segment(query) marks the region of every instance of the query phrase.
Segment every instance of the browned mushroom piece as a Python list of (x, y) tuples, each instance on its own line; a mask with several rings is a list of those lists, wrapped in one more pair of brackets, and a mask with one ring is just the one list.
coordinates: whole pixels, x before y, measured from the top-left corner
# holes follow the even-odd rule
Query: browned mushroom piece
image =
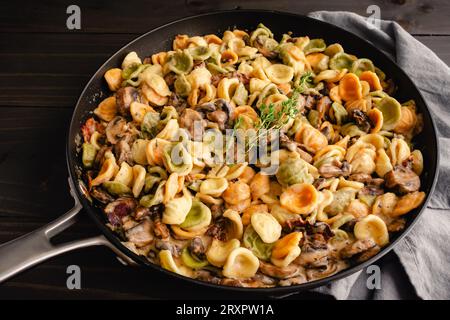
[(149, 220), (145, 220), (140, 223), (125, 232), (125, 234), (128, 240), (136, 245), (136, 247), (141, 247), (145, 246), (149, 244), (153, 241), (154, 238), (151, 231), (151, 223)]
[(224, 211), (224, 209), (223, 205), (219, 205), (215, 204), (210, 207), (210, 208), (213, 220), (214, 219), (216, 219), (221, 216), (221, 215)]
[(397, 218), (392, 220), (387, 224), (387, 228), (389, 232), (398, 232), (404, 229), (406, 224), (406, 220), (403, 218)]
[(369, 118), (366, 113), (359, 109), (353, 109), (350, 113), (350, 119), (351, 119), (355, 122), (359, 129), (360, 129), (366, 133), (370, 131), (371, 127), (371, 123)]
[(308, 281), (306, 275), (306, 274), (301, 273), (301, 274), (291, 278), (286, 279), (282, 279), (277, 283), (281, 286), (289, 286), (302, 284), (307, 282)]
[(236, 76), (242, 84), (247, 85), (248, 85), (250, 81), (250, 77), (247, 75), (243, 73), (238, 72), (237, 71)]
[(200, 113), (190, 108), (186, 108), (182, 113), (179, 119), (179, 124), (181, 128), (185, 128), (189, 133), (191, 137), (195, 140), (199, 140), (202, 136), (206, 125), (205, 121)]
[(331, 99), (327, 96), (322, 96), (317, 102), (316, 106), (317, 110), (319, 113), (319, 118), (321, 121), (324, 117), (326, 113), (327, 114), (330, 108), (332, 103)]
[(319, 173), (320, 173), (322, 177), (327, 178), (344, 176), (344, 177), (349, 175), (351, 171), (351, 166), (348, 162), (344, 161), (342, 162), (337, 159), (333, 159), (330, 163), (323, 164), (319, 169)]
[(114, 197), (112, 196), (104, 190), (98, 187), (93, 187), (90, 192), (90, 195), (94, 198), (100, 202), (104, 204), (107, 204), (114, 201)]
[(418, 175), (413, 171), (409, 168), (403, 166), (397, 165), (394, 169), (389, 172), (384, 176), (386, 181), (385, 186), (389, 188), (397, 188), (399, 192), (404, 193), (408, 193), (418, 191), (420, 187), (420, 179)]
[(316, 248), (318, 247), (322, 247), (326, 246), (326, 243), (330, 238), (334, 236), (334, 232), (333, 232), (328, 224), (324, 222), (315, 222), (314, 224), (310, 224), (308, 221), (305, 226), (306, 232), (308, 236), (307, 239), (309, 244)]
[(103, 145), (97, 153), (94, 160), (94, 167), (96, 168), (100, 168), (104, 160), (104, 156), (107, 151), (111, 151), (112, 149), (111, 147)]
[(221, 284), (222, 280), (223, 279), (215, 275), (210, 271), (208, 270), (201, 269), (195, 271), (195, 278), (202, 281), (208, 282), (214, 284)]
[(363, 262), (369, 259), (377, 254), (382, 249), (378, 246), (375, 246), (359, 254), (356, 258), (356, 262), (359, 263)]
[(153, 223), (154, 234), (157, 238), (161, 239), (165, 239), (169, 238), (170, 234), (170, 232), (166, 224), (164, 224), (161, 220), (162, 214), (165, 208), (164, 204), (157, 204), (159, 205), (150, 206), (152, 207), (148, 208), (150, 218), (152, 219)]
[(269, 287), (273, 286), (276, 284), (276, 280), (261, 274), (256, 274), (255, 276), (250, 278), (244, 279), (240, 279), (222, 278), (220, 282), (221, 285), (224, 285), (238, 287), (254, 288)]
[(133, 165), (133, 159), (130, 145), (127, 141), (127, 138), (122, 138), (118, 143), (114, 145), (114, 152), (116, 156), (116, 160), (119, 166), (120, 165), (125, 161), (131, 165)]
[(309, 110), (314, 109), (315, 109), (316, 103), (317, 105), (317, 100), (320, 99), (321, 96), (313, 95), (307, 95), (305, 99), (304, 108)]
[(182, 250), (180, 246), (174, 243), (167, 240), (163, 240), (157, 239), (155, 241), (155, 248), (158, 250), (169, 250), (173, 256), (178, 257), (180, 256)]
[(150, 215), (150, 208), (145, 207), (141, 206), (140, 206), (134, 211), (133, 215), (134, 219), (138, 221), (142, 220), (145, 216), (146, 217)]
[(327, 258), (330, 253), (330, 250), (328, 246), (327, 242), (324, 237), (320, 234), (316, 234), (312, 236), (306, 236), (306, 240), (302, 246), (301, 254), (295, 259), (294, 263), (304, 267), (308, 267), (318, 265), (323, 265), (324, 259), (328, 259)]
[(172, 106), (176, 109), (177, 113), (180, 114), (188, 107), (187, 101), (183, 98), (179, 96), (174, 92), (172, 92), (172, 93), (169, 97), (167, 104), (167, 105)]
[(201, 257), (205, 254), (206, 248), (205, 250), (205, 246), (201, 238), (199, 237), (194, 237), (191, 241), (188, 248), (191, 254), (196, 256), (200, 258)]
[(290, 151), (293, 152), (297, 152), (303, 160), (304, 160), (309, 163), (311, 163), (313, 158), (310, 154), (302, 149), (301, 148), (299, 143), (290, 139), (287, 135), (281, 132), (280, 135), (280, 143), (281, 147), (285, 148)]
[(255, 40), (254, 45), (263, 56), (269, 59), (275, 59), (278, 55), (278, 53), (274, 50), (270, 50), (270, 49), (266, 47), (266, 42), (268, 38), (265, 36), (257, 36)]
[(266, 286), (272, 286), (276, 285), (277, 280), (272, 277), (268, 276), (258, 272), (258, 274), (257, 272), (253, 278), (253, 279)]
[(306, 267), (314, 266), (323, 265), (323, 264), (325, 258), (326, 261), (329, 254), (330, 253), (328, 249), (307, 249), (309, 250), (302, 249), (302, 251), (300, 255), (296, 258), (295, 263), (301, 266)]
[(371, 239), (364, 239), (362, 240), (358, 240), (353, 243), (350, 244), (343, 248), (340, 252), (340, 256), (345, 259), (351, 258), (352, 257), (363, 252), (373, 248), (377, 246), (375, 242)]
[(301, 93), (299, 96), (298, 94), (296, 101), (296, 105), (295, 107), (298, 112), (302, 112), (305, 108), (306, 102), (306, 98)]
[(164, 79), (166, 83), (169, 87), (171, 87), (175, 84), (174, 83), (177, 78), (176, 74), (172, 72), (170, 72), (164, 76)]
[(214, 238), (222, 241), (226, 241), (227, 239), (226, 230), (227, 232), (227, 219), (223, 218), (219, 218), (207, 229), (206, 234), (207, 235)]
[(370, 186), (380, 186), (384, 183), (384, 179), (380, 178), (375, 178), (368, 174), (362, 173), (354, 173), (356, 174), (352, 174), (349, 176), (349, 180), (354, 181), (360, 182)]
[(262, 261), (260, 261), (260, 263), (259, 270), (264, 274), (274, 278), (280, 279), (284, 279), (288, 278), (293, 277), (299, 274), (301, 268), (297, 265), (292, 263), (285, 267), (280, 267), (273, 265), (273, 264)]
[(107, 139), (111, 144), (115, 144), (123, 137), (124, 137), (128, 130), (128, 127), (126, 119), (120, 116), (118, 116), (109, 122), (106, 128), (106, 135)]
[(221, 130), (225, 129), (229, 123), (229, 120), (234, 110), (234, 108), (230, 103), (223, 99), (217, 99), (213, 102), (209, 102), (196, 106), (195, 110), (204, 114), (207, 119), (213, 122), (216, 122)]
[(136, 207), (136, 202), (133, 198), (125, 197), (121, 197), (110, 203), (105, 207), (104, 211), (107, 216), (110, 223), (114, 226), (118, 226), (122, 224), (122, 219), (132, 214)]
[(228, 120), (228, 116), (227, 113), (221, 110), (217, 110), (207, 114), (208, 121), (209, 120), (218, 124), (219, 125), (219, 129), (224, 130), (225, 128), (225, 124), (226, 124)]
[(306, 223), (300, 216), (298, 217), (286, 220), (284, 224), (283, 225), (284, 230), (289, 233), (299, 228), (303, 230), (305, 228), (306, 224)]
[[(377, 196), (381, 195), (386, 192), (379, 186), (375, 185), (367, 185), (359, 191), (358, 195), (364, 195)], [(384, 183), (384, 180), (383, 181)]]
[(124, 87), (119, 89), (116, 93), (116, 104), (120, 115), (125, 116), (125, 117), (130, 115), (130, 104), (134, 101), (139, 101), (140, 99), (138, 90), (133, 87)]
[(341, 261), (332, 260), (328, 260), (328, 262), (326, 266), (325, 267), (308, 269), (307, 268), (306, 273), (308, 281), (310, 281), (327, 277), (338, 272), (346, 267), (345, 263)]
[(161, 239), (165, 239), (169, 238), (170, 234), (170, 232), (166, 224), (162, 223), (163, 222), (159, 219), (155, 219), (154, 224), (154, 233), (156, 237)]

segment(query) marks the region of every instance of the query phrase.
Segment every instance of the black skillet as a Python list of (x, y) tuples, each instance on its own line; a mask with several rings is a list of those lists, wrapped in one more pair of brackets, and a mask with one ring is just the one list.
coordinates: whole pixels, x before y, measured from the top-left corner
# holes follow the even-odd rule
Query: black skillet
[[(139, 37), (122, 48), (102, 65), (87, 84), (78, 101), (72, 117), (67, 144), (67, 163), (69, 169), (71, 192), (75, 200), (75, 206), (60, 218), (37, 230), (0, 246), (0, 282), (28, 268), (56, 255), (79, 248), (96, 245), (106, 245), (127, 263), (153, 268), (170, 275), (176, 280), (188, 281), (194, 284), (249, 293), (285, 294), (321, 286), (350, 275), (375, 262), (392, 249), (412, 228), (425, 208), (436, 183), (438, 167), (438, 145), (435, 126), (423, 98), (417, 88), (405, 73), (394, 62), (378, 49), (366, 41), (347, 31), (330, 24), (295, 14), (255, 10), (241, 10), (205, 14), (178, 20), (155, 29)], [(422, 189), (428, 196), (421, 207), (408, 214), (406, 227), (404, 231), (393, 236), (390, 244), (375, 256), (368, 260), (324, 279), (288, 287), (262, 288), (241, 288), (211, 284), (172, 273), (150, 263), (144, 258), (129, 251), (105, 225), (105, 215), (88, 200), (79, 182), (81, 163), (79, 153), (80, 127), (96, 106), (102, 99), (110, 94), (103, 78), (104, 73), (109, 69), (120, 65), (125, 55), (131, 51), (136, 51), (140, 57), (144, 57), (160, 51), (170, 50), (173, 38), (178, 34), (198, 35), (213, 34), (220, 34), (228, 29), (236, 27), (249, 30), (254, 29), (260, 21), (269, 27), (279, 39), (283, 33), (290, 31), (295, 35), (307, 35), (311, 38), (322, 38), (329, 44), (337, 42), (343, 46), (346, 52), (370, 59), (394, 81), (399, 88), (395, 96), (400, 101), (414, 99), (419, 110), (423, 114), (424, 130), (413, 142), (421, 149), (424, 156), (425, 170), (421, 179)], [(76, 215), (84, 207), (103, 234), (99, 236), (55, 246), (50, 243), (49, 239), (75, 222)]]

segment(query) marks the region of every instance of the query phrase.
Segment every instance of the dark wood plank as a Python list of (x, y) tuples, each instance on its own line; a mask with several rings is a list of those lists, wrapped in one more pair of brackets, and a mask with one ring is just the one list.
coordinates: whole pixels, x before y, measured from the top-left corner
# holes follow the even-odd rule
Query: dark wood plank
[[(8, 34), (2, 33), (0, 39), (0, 61), (4, 62), (0, 73), (0, 105), (9, 106), (44, 107), (62, 107), (73, 108), (81, 91), (91, 76), (104, 61), (117, 50), (135, 37), (135, 35), (89, 34), (55, 34), (39, 33), (29, 34), (16, 33)], [(446, 63), (450, 65), (450, 36), (417, 36), (416, 38), (423, 42), (436, 52)]]
[[(25, 222), (27, 217), (40, 217), (41, 221), (49, 221), (51, 217), (56, 217), (69, 208), (72, 200), (67, 192), (67, 171), (65, 163), (65, 152), (66, 134), (72, 110), (65, 109), (9, 108), (0, 107), (0, 217), (20, 219), (18, 221)], [(29, 231), (34, 229), (35, 225), (28, 226), (22, 225)], [(9, 240), (0, 233), (0, 241)]]
[[(303, 1), (280, 0), (276, 1), (264, 0), (223, 0), (219, 1), (199, 0), (174, 0), (167, 2), (129, 0), (127, 1), (107, 2), (100, 0), (95, 0), (80, 4), (82, 15), (82, 30), (76, 32), (142, 33), (160, 25), (179, 18), (195, 14), (220, 10), (225, 10), (255, 8), (285, 11), (303, 14), (318, 10), (328, 10), (332, 11), (343, 10), (351, 11), (367, 16), (366, 11), (369, 5), (378, 5), (381, 10), (381, 18), (397, 21), (414, 34), (444, 34), (449, 32), (450, 26), (450, 21), (444, 13), (450, 9), (450, 2), (443, 0), (428, 1), (410, 0), (389, 0), (331, 1), (327, 0)], [(74, 2), (67, 0), (51, 0), (43, 2), (24, 0), (18, 5), (13, 1), (3, 3), (0, 13), (0, 30), (11, 32), (69, 32), (66, 27), (66, 8)]]

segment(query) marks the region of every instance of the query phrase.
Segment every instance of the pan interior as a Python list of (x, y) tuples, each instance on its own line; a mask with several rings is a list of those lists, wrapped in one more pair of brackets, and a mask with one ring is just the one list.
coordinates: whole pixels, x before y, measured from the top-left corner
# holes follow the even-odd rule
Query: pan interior
[(77, 182), (81, 166), (81, 161), (78, 151), (79, 133), (81, 125), (100, 101), (110, 94), (103, 77), (104, 73), (109, 69), (119, 66), (127, 53), (135, 50), (139, 56), (145, 57), (157, 52), (170, 50), (173, 38), (178, 34), (199, 35), (212, 34), (220, 34), (229, 29), (237, 28), (251, 30), (255, 28), (258, 23), (262, 22), (274, 32), (276, 38), (280, 39), (282, 34), (290, 31), (299, 36), (307, 35), (311, 38), (322, 38), (329, 44), (337, 42), (343, 46), (346, 52), (370, 59), (385, 72), (388, 78), (392, 78), (398, 88), (394, 97), (402, 102), (411, 99), (415, 99), (419, 112), (423, 113), (424, 123), (424, 130), (412, 141), (422, 150), (426, 170), (421, 177), (422, 189), (427, 194), (427, 198), (422, 207), (416, 209), (407, 216), (407, 224), (404, 231), (394, 235), (390, 244), (374, 257), (366, 261), (327, 278), (289, 287), (261, 288), (257, 289), (220, 286), (207, 283), (170, 273), (176, 277), (208, 286), (255, 292), (281, 292), (296, 291), (317, 287), (355, 272), (371, 264), (389, 251), (411, 228), (426, 205), (434, 186), (438, 164), (438, 149), (435, 129), (431, 116), (419, 91), (406, 74), (387, 56), (381, 51), (369, 43), (353, 34), (330, 24), (306, 17), (292, 14), (267, 11), (249, 11), (240, 10), (214, 13), (182, 19), (158, 28), (147, 33), (128, 44), (116, 53), (102, 65), (87, 84), (78, 101), (74, 112), (68, 137), (67, 152), (69, 171), (77, 187), (76, 191), (85, 208), (106, 237), (123, 252), (141, 264), (149, 265), (163, 272), (168, 272), (161, 268), (150, 264), (145, 258), (137, 256), (123, 246), (118, 239), (105, 225), (104, 214), (90, 203), (82, 194)]

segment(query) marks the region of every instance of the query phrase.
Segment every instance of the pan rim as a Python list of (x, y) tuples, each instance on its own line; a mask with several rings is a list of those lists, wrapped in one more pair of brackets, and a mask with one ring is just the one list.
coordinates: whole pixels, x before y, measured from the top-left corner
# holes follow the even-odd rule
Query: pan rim
[(415, 84), (406, 73), (393, 59), (366, 40), (351, 32), (330, 23), (309, 17), (305, 15), (275, 10), (249, 9), (240, 9), (236, 10), (225, 10), (199, 14), (180, 18), (157, 27), (137, 37), (114, 52), (95, 72), (85, 86), (76, 103), (71, 119), (69, 133), (73, 131), (73, 128), (79, 126), (78, 120), (75, 116), (76, 111), (80, 105), (81, 101), (98, 73), (119, 53), (148, 35), (175, 24), (208, 16), (223, 15), (237, 13), (263, 13), (309, 20), (314, 23), (324, 26), (330, 30), (334, 29), (356, 38), (377, 51), (386, 59), (390, 60), (400, 74), (409, 80), (421, 100), (431, 124), (433, 135), (436, 143), (435, 156), (435, 170), (431, 186), (425, 200), (416, 215), (405, 230), (399, 234), (396, 239), (374, 256), (363, 262), (352, 266), (328, 277), (296, 285), (258, 288), (238, 287), (215, 284), (191, 278), (165, 270), (161, 266), (153, 264), (145, 258), (134, 253), (124, 246), (121, 242), (93, 211), (95, 210), (90, 203), (83, 195), (79, 187), (75, 169), (75, 161), (71, 156), (71, 135), (69, 134), (66, 146), (66, 159), (70, 178), (74, 182), (76, 195), (86, 210), (107, 239), (123, 253), (139, 264), (152, 267), (156, 271), (162, 272), (169, 276), (186, 281), (215, 289), (253, 293), (285, 293), (299, 292), (319, 287), (343, 278), (362, 270), (380, 259), (394, 248), (411, 230), (423, 214), (434, 191), (437, 181), (439, 169), (439, 152), (440, 148), (436, 125), (429, 108), (422, 94)]

